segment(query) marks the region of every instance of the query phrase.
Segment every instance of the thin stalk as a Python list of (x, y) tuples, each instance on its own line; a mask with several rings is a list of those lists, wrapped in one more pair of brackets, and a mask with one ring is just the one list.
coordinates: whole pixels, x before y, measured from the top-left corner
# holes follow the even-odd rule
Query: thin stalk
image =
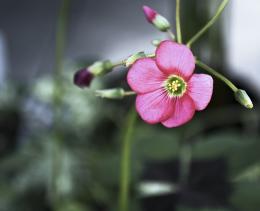
[(136, 95), (136, 92), (130, 91), (125, 91), (124, 94), (124, 96), (127, 96)]
[[(123, 59), (125, 60), (118, 61), (113, 63), (113, 68), (120, 66), (126, 66), (126, 63), (127, 59)], [(149, 53), (151, 54), (146, 54), (146, 57), (152, 58), (156, 56), (155, 55), (154, 53)], [(171, 33), (174, 38), (174, 35), (171, 31)], [(170, 33), (170, 31), (167, 32)]]
[(231, 81), (221, 74), (212, 68), (202, 62), (198, 60), (196, 60), (196, 64), (200, 67), (202, 68), (216, 77), (221, 80), (228, 86), (231, 88), (233, 92), (236, 92), (238, 89)]
[(155, 53), (149, 53), (151, 54), (146, 54), (146, 57), (152, 58), (155, 57)]
[(114, 62), (113, 65), (114, 68), (120, 66), (125, 66), (125, 60), (121, 60), (123, 61)]
[(215, 14), (205, 26), (199, 31), (187, 42), (187, 46), (190, 47), (191, 47), (191, 45), (205, 33), (216, 21), (219, 17), (225, 8), (229, 1), (230, 0), (223, 0), (221, 4), (219, 6)]
[(176, 0), (176, 27), (177, 37), (177, 41), (178, 43), (182, 43), (182, 37), (181, 30), (180, 15), (180, 0)]
[(136, 114), (135, 109), (131, 109), (128, 115), (126, 122), (125, 129), (124, 127), (123, 139), (121, 155), (121, 169), (120, 182), (119, 203), (119, 211), (128, 211), (129, 192), (130, 178), (131, 154), (131, 142), (134, 130), (134, 126), (136, 121)]
[(68, 17), (69, 7), (70, 0), (63, 0), (60, 10), (58, 18), (56, 36), (56, 44), (55, 61), (54, 74), (53, 72), (54, 81), (54, 85), (53, 104), (54, 108), (53, 125), (53, 131), (54, 139), (55, 143), (53, 143), (52, 156), (52, 165), (51, 186), (50, 195), (54, 210), (59, 210), (60, 201), (57, 189), (57, 178), (60, 172), (60, 165), (62, 156), (61, 155), (61, 146), (62, 134), (59, 129), (59, 125), (61, 121), (61, 115), (60, 107), (62, 106), (63, 94), (62, 72), (63, 68), (63, 63), (65, 47), (65, 43)]
[(173, 32), (169, 29), (168, 31), (167, 29), (167, 32), (170, 38), (174, 41), (175, 41), (175, 36)]

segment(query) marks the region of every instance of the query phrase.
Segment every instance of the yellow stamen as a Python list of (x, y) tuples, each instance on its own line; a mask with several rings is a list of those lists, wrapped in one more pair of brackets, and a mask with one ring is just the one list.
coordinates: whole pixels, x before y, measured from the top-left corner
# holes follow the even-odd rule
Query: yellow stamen
[(179, 89), (177, 88), (181, 86), (181, 85), (178, 80), (175, 80), (170, 83), (172, 84), (168, 84), (169, 89), (172, 91), (176, 91)]

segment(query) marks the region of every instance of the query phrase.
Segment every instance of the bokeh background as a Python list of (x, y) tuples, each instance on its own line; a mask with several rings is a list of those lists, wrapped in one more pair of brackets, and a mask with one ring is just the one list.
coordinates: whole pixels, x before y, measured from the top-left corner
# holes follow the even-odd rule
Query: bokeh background
[[(0, 0), (0, 211), (58, 211), (117, 211), (118, 203), (122, 141), (127, 127), (127, 117), (134, 106), (134, 96), (116, 102), (94, 97), (93, 90), (121, 86), (128, 88), (125, 79), (127, 69), (119, 68), (102, 78), (95, 79), (90, 89), (80, 89), (74, 86), (72, 81), (74, 72), (96, 60), (103, 59), (120, 60), (137, 51), (153, 52), (155, 48), (149, 42), (155, 38), (165, 39), (166, 35), (158, 32), (146, 22), (141, 9), (143, 4), (150, 5), (170, 20), (174, 26), (175, 8), (175, 0), (108, 0), (104, 1), (84, 0), (71, 0), (66, 8), (63, 0)], [(247, 90), (255, 105), (253, 110), (246, 110), (235, 101), (232, 92), (221, 82), (216, 79), (213, 98), (207, 110), (197, 113), (194, 119), (182, 128), (167, 129), (159, 125), (147, 125), (137, 117), (131, 141), (130, 192), (129, 211), (194, 211), (198, 210), (209, 211), (258, 211), (260, 207), (260, 174), (259, 103), (260, 91), (259, 75), (260, 59), (260, 28), (257, 23), (260, 18), (260, 4), (258, 0), (232, 0), (217, 23), (194, 46), (193, 51), (201, 59), (227, 76), (241, 88)], [(212, 15), (221, 1), (217, 0), (181, 0), (182, 29), (185, 42), (203, 26)]]

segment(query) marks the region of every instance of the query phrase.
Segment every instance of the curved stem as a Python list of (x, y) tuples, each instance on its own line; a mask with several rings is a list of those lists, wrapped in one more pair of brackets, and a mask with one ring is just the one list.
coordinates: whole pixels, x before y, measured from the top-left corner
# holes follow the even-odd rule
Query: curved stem
[(129, 188), (130, 180), (130, 174), (129, 176), (131, 162), (130, 164), (131, 158), (130, 159), (131, 151), (131, 141), (134, 130), (134, 125), (136, 121), (136, 114), (135, 109), (131, 109), (128, 115), (126, 122), (125, 129), (124, 127), (123, 139), (121, 155), (121, 168), (120, 183), (119, 204), (119, 211), (128, 211)]
[(182, 43), (182, 36), (181, 31), (180, 16), (180, 0), (176, 0), (176, 27), (177, 37), (177, 41), (178, 43)]
[(229, 1), (230, 0), (223, 0), (221, 4), (219, 6), (216, 12), (216, 13), (204, 27), (198, 32), (187, 42), (187, 46), (190, 47), (191, 47), (191, 45), (205, 33), (216, 21), (219, 17), (223, 11)]
[(196, 60), (196, 64), (200, 67), (207, 71), (213, 75), (221, 80), (233, 90), (233, 92), (236, 92), (238, 89), (231, 81), (221, 74), (212, 68), (202, 62), (198, 60)]

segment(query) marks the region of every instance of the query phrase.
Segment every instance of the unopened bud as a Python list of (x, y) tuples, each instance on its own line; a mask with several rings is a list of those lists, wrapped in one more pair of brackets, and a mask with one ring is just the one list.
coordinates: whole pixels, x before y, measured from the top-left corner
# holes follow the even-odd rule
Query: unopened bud
[(89, 87), (90, 84), (94, 77), (97, 76), (103, 75), (109, 72), (113, 69), (113, 64), (108, 60), (104, 61), (98, 61), (94, 63), (90, 66), (86, 68), (84, 68), (78, 71), (74, 74), (74, 84), (80, 87), (80, 88)]
[(93, 75), (87, 68), (83, 68), (85, 69), (82, 69), (76, 72), (74, 76), (74, 84), (81, 88), (88, 87), (90, 84), (94, 76)]
[(103, 61), (98, 61), (94, 63), (90, 66), (88, 68), (91, 73), (95, 76), (98, 76), (103, 75), (109, 72), (113, 69), (113, 65), (111, 61), (110, 60), (107, 60)]
[(148, 22), (149, 22), (154, 25), (157, 29), (164, 32), (170, 29), (170, 24), (168, 20), (166, 18), (159, 14), (153, 9), (147, 6), (143, 6), (143, 11)]
[(249, 109), (252, 109), (253, 108), (253, 104), (250, 98), (246, 92), (245, 90), (238, 89), (234, 94), (236, 99), (240, 104)]
[(120, 88), (113, 88), (113, 89), (97, 90), (96, 91), (96, 96), (104, 98), (113, 99), (121, 99), (125, 96), (125, 92), (124, 89)]
[(127, 58), (125, 62), (125, 66), (128, 67), (135, 63), (135, 61), (141, 58), (147, 57), (146, 56), (144, 52), (139, 52), (137, 53), (136, 53)]

